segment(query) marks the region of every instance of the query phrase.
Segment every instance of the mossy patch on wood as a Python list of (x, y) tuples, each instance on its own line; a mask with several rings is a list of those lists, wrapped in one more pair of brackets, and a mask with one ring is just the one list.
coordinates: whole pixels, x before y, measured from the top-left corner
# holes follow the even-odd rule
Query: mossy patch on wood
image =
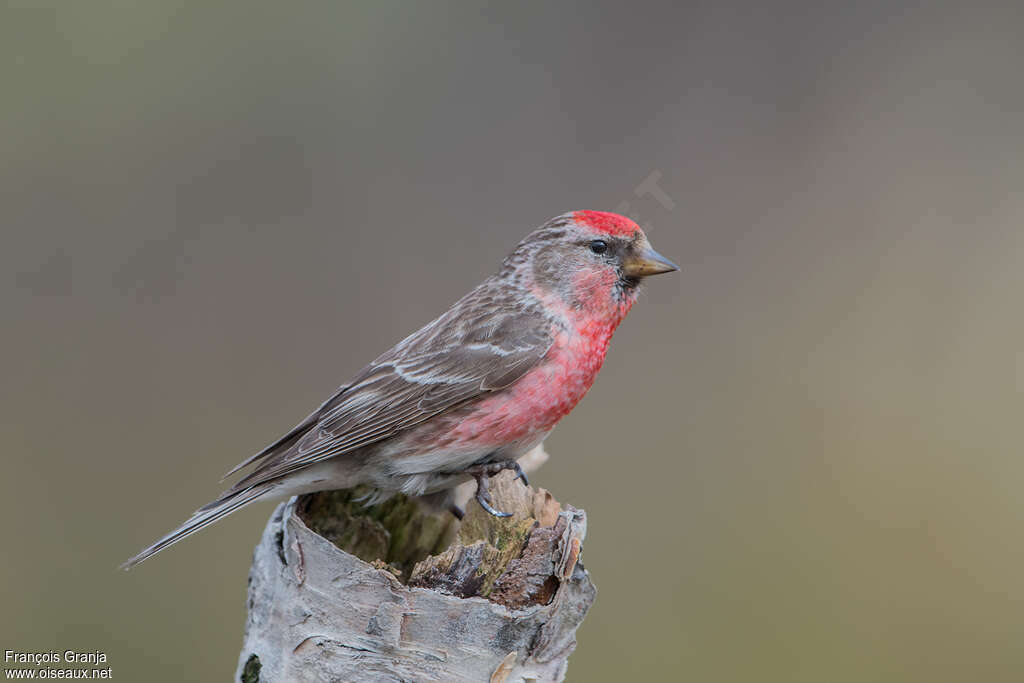
[[(491, 491), (496, 508), (512, 513), (510, 518), (496, 518), (471, 501), (461, 524), (449, 512), (434, 512), (407, 496), (397, 495), (382, 503), (368, 507), (359, 501), (369, 492), (362, 489), (322, 492), (303, 496), (298, 512), (308, 527), (343, 550), (392, 573), (408, 585), (434, 589), (461, 597), (482, 596), (515, 608), (548, 602), (557, 586), (552, 557), (556, 556), (561, 527), (556, 530), (561, 506), (544, 490), (534, 491), (506, 472), (492, 479)], [(532, 540), (536, 530), (543, 531)]]
[(247, 660), (243, 668), (240, 678), (241, 683), (259, 683), (260, 679), (260, 674), (262, 666), (258, 657), (254, 652)]
[(453, 516), (446, 512), (431, 512), (412, 499), (399, 494), (380, 504), (368, 506), (359, 501), (369, 492), (361, 487), (350, 490), (327, 491), (303, 496), (299, 509), (301, 517), (309, 528), (329, 540), (341, 549), (369, 563), (380, 561), (394, 568), (401, 578), (407, 578), (413, 566), (419, 561), (446, 548), (454, 537), (457, 525)]

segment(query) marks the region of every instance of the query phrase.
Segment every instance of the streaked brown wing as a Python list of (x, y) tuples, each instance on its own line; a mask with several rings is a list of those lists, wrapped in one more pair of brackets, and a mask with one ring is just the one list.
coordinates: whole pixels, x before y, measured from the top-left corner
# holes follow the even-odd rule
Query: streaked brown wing
[(514, 297), (500, 296), (501, 288), (489, 280), (454, 305), (450, 310), (379, 357), (289, 434), (239, 467), (263, 459), (257, 469), (233, 486), (233, 490), (264, 482), (326, 459), (343, 454), (391, 436), (483, 394), (505, 388), (520, 378), (538, 363), (551, 347), (551, 319), (535, 306), (527, 306)]

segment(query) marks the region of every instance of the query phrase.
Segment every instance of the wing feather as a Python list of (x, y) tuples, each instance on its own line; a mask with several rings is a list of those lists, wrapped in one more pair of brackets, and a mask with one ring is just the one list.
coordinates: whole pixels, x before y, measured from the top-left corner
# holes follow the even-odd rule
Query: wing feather
[(445, 313), (380, 356), (288, 434), (235, 469), (260, 461), (256, 469), (232, 488), (243, 488), (265, 482), (324, 460), (344, 454), (389, 437), (477, 397), (510, 386), (540, 362), (552, 344), (552, 320), (538, 305), (526, 305), (522, 297), (502, 295), (502, 287), (492, 279), (475, 289)]

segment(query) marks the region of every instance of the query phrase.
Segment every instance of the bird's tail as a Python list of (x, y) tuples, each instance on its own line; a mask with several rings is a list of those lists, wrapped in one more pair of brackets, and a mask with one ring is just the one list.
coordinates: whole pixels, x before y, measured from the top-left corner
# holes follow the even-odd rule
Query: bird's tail
[(256, 500), (274, 488), (265, 484), (259, 484), (235, 491), (229, 491), (216, 500), (200, 508), (183, 524), (121, 565), (121, 569), (128, 570), (164, 549)]

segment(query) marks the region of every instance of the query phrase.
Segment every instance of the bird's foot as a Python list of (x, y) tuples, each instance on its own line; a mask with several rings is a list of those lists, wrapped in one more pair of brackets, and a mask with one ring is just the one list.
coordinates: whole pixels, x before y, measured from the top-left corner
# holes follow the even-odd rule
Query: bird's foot
[(475, 477), (482, 473), (486, 476), (493, 476), (505, 470), (513, 470), (516, 474), (516, 478), (522, 480), (523, 484), (529, 487), (529, 482), (525, 473), (518, 462), (513, 459), (491, 462), (475, 465), (465, 471)]
[(512, 516), (512, 513), (503, 512), (496, 509), (492, 506), (492, 500), (489, 490), (489, 477), (507, 469), (513, 470), (516, 474), (516, 478), (522, 480), (525, 486), (530, 486), (525, 473), (517, 461), (513, 460), (501, 461), (476, 465), (467, 469), (467, 473), (474, 477), (477, 483), (476, 500), (484, 510), (496, 517), (503, 518)]
[(492, 505), (492, 499), (489, 490), (489, 477), (485, 474), (475, 475), (477, 483), (477, 490), (475, 496), (477, 501), (483, 509), (492, 515), (499, 518), (512, 517), (512, 513), (505, 512), (495, 509)]

